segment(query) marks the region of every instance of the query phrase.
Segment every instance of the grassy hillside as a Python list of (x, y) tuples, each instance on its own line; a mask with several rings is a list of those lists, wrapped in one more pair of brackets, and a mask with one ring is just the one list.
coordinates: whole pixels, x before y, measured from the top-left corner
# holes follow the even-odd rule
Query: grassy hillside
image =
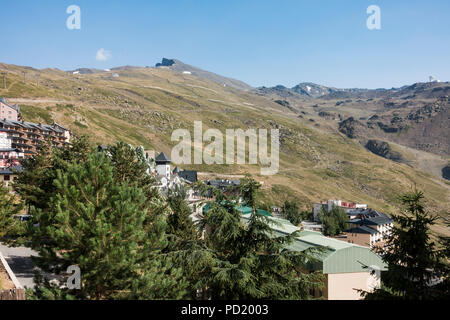
[[(372, 207), (389, 213), (398, 212), (397, 195), (416, 185), (425, 192), (429, 208), (443, 218), (449, 217), (450, 208), (450, 185), (428, 173), (413, 168), (407, 164), (395, 163), (370, 153), (357, 142), (338, 132), (335, 121), (328, 121), (308, 112), (308, 107), (303, 117), (263, 96), (221, 85), (192, 75), (161, 68), (128, 68), (115, 71), (120, 77), (113, 77), (109, 72), (84, 75), (73, 75), (54, 69), (37, 70), (15, 66), (0, 64), (0, 71), (8, 72), (6, 90), (1, 87), (0, 96), (6, 97), (12, 103), (19, 103), (26, 121), (47, 122), (55, 121), (69, 128), (77, 134), (88, 133), (93, 143), (107, 143), (119, 140), (169, 153), (176, 143), (170, 140), (173, 130), (180, 128), (193, 129), (193, 120), (203, 120), (203, 130), (215, 127), (224, 133), (226, 128), (279, 128), (281, 138), (279, 174), (272, 176), (261, 176), (259, 167), (250, 165), (193, 165), (184, 167), (205, 172), (217, 172), (223, 174), (241, 174), (248, 172), (264, 183), (263, 190), (266, 203), (281, 205), (285, 199), (296, 198), (302, 208), (311, 208), (311, 202), (333, 198), (367, 203)], [(442, 224), (434, 229), (438, 233), (450, 233)], [(27, 82), (23, 83), (23, 71), (27, 72)]]

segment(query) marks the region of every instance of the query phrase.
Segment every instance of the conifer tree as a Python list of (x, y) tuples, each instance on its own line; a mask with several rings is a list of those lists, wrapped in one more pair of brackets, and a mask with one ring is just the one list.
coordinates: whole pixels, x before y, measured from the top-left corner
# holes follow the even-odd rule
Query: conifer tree
[[(267, 217), (253, 214), (248, 225), (244, 224), (240, 213), (236, 208), (236, 200), (221, 193), (211, 204), (210, 208), (199, 224), (204, 233), (204, 241), (194, 240), (186, 240), (176, 249), (169, 253), (176, 257), (177, 265), (182, 266), (184, 276), (188, 283), (188, 294), (183, 298), (192, 299), (309, 299), (309, 289), (320, 288), (324, 282), (320, 273), (305, 274), (302, 269), (308, 263), (315, 261), (310, 252), (293, 252), (286, 249), (295, 235), (285, 236), (276, 236), (271, 229)], [(250, 187), (243, 190), (253, 199), (245, 198), (250, 203), (256, 203), (256, 191), (259, 184), (249, 177), (243, 184)]]
[(31, 206), (38, 208), (46, 209), (48, 207), (50, 198), (54, 193), (54, 188), (53, 181), (56, 177), (56, 169), (53, 164), (52, 144), (48, 141), (47, 141), (40, 145), (36, 154), (22, 161), (21, 166), (22, 164), (23, 171), (19, 174), (17, 179), (14, 184), (14, 189), (21, 197), (25, 202), (28, 207)]
[(213, 299), (309, 299), (309, 289), (322, 287), (322, 275), (318, 273), (305, 274), (302, 270), (308, 262), (315, 260), (309, 253), (291, 251), (286, 248), (292, 241), (295, 234), (288, 236), (276, 236), (271, 228), (267, 217), (253, 213), (247, 225), (242, 222), (240, 213), (236, 208), (235, 203), (230, 201), (214, 202), (204, 218), (203, 225), (206, 230), (205, 241), (214, 258), (213, 267), (203, 278), (203, 283), (207, 291), (207, 296)]
[(0, 239), (6, 235), (10, 235), (14, 234), (17, 229), (19, 225), (18, 221), (13, 217), (18, 214), (19, 214), (22, 209), (21, 203), (17, 201), (16, 197), (12, 194), (11, 194), (9, 189), (1, 184), (0, 185)]
[(74, 162), (81, 162), (85, 161), (90, 149), (86, 136), (73, 137), (70, 145), (66, 145), (62, 148), (54, 148), (50, 141), (43, 142), (39, 147), (37, 153), (31, 157), (24, 159), (21, 164), (23, 168), (22, 172), (18, 176), (18, 178), (14, 184), (14, 189), (20, 196), (27, 206), (47, 210), (49, 203), (49, 199), (54, 195), (55, 189), (53, 182), (57, 176), (57, 170), (65, 170), (69, 163)]
[(245, 178), (241, 180), (240, 189), (240, 193), (241, 197), (246, 204), (253, 209), (253, 213), (256, 209), (257, 203), (257, 197), (259, 189), (261, 188), (261, 184), (256, 181), (248, 174), (246, 174)]
[[(169, 190), (167, 202), (171, 211), (167, 218), (167, 222), (168, 226), (166, 231), (169, 242), (169, 245), (165, 251), (181, 269), (183, 273), (183, 277), (187, 282), (187, 289), (183, 299), (207, 299), (206, 290), (207, 285), (205, 279), (214, 266), (214, 261), (213, 252), (209, 249), (201, 238), (200, 230), (190, 217), (191, 211), (185, 199), (187, 195), (185, 187), (177, 187)], [(212, 194), (210, 187), (199, 181), (193, 186), (201, 195)]]
[(366, 299), (372, 300), (383, 299), (449, 299), (449, 255), (448, 242), (442, 237), (440, 249), (430, 238), (430, 226), (434, 224), (437, 218), (426, 212), (423, 202), (423, 192), (414, 190), (399, 197), (405, 209), (400, 215), (392, 216), (395, 224), (386, 240), (386, 248), (380, 248), (379, 252), (388, 266), (388, 270), (382, 274), (382, 287), (371, 293), (361, 292)]
[(297, 226), (302, 222), (302, 215), (299, 210), (297, 203), (293, 201), (290, 201), (286, 200), (283, 205), (282, 209), (283, 217), (290, 221), (293, 224)]
[(322, 224), (323, 233), (327, 236), (335, 236), (341, 234), (347, 227), (348, 218), (346, 212), (341, 208), (337, 207), (333, 205), (332, 209), (328, 212), (322, 207), (319, 214), (319, 219)]
[(191, 218), (192, 211), (188, 204), (186, 200), (187, 193), (184, 187), (180, 186), (176, 186), (174, 189), (169, 190), (168, 201), (169, 206), (171, 211), (167, 219), (167, 234), (172, 235), (181, 240), (194, 240), (199, 238), (197, 228)]
[(141, 147), (134, 148), (130, 145), (123, 142), (117, 142), (116, 144), (108, 146), (106, 152), (113, 164), (114, 170), (114, 178), (118, 181), (122, 181), (136, 183), (148, 193), (154, 185), (154, 180), (148, 173), (149, 166), (145, 157), (143, 148)]
[[(90, 149), (87, 138), (85, 135), (79, 137), (75, 137), (71, 140), (71, 144), (67, 144), (60, 148), (54, 148), (50, 140), (41, 143), (36, 154), (21, 161), (22, 169), (13, 185), (14, 189), (23, 202), (27, 209), (30, 214), (30, 208), (39, 209), (45, 212), (50, 209), (50, 199), (55, 196), (56, 190), (54, 183), (58, 171), (64, 172), (71, 163), (78, 163), (85, 162)], [(26, 223), (27, 232), (23, 232), (17, 242), (22, 242), (34, 249), (40, 248), (41, 244), (41, 240), (31, 235), (36, 231), (33, 225), (39, 223), (48, 224), (50, 221), (37, 221), (34, 216), (33, 219)]]
[(134, 148), (130, 145), (123, 142), (117, 142), (116, 144), (108, 146), (105, 153), (111, 160), (113, 167), (113, 174), (115, 181), (132, 185), (136, 184), (143, 191), (147, 201), (147, 205), (149, 208), (149, 213), (146, 218), (144, 225), (151, 231), (154, 225), (153, 217), (167, 216), (167, 202), (161, 195), (155, 185), (156, 181), (149, 173), (149, 165), (145, 157), (143, 147), (138, 147)]
[[(121, 299), (136, 298), (149, 299), (180, 298), (184, 293), (185, 283), (181, 277), (181, 272), (162, 252), (167, 245), (164, 217), (155, 213), (149, 205), (144, 192), (137, 184), (116, 181), (112, 161), (104, 154), (94, 151), (89, 154), (85, 163), (70, 163), (64, 172), (59, 169), (55, 183), (55, 191), (48, 210), (32, 209), (33, 214), (40, 224), (33, 236), (42, 241), (42, 245), (38, 250), (40, 257), (38, 265), (46, 271), (60, 272), (65, 270), (70, 265), (77, 265), (81, 268), (82, 290), (71, 290), (70, 294), (77, 298), (88, 299)], [(34, 293), (45, 292), (38, 287)], [(145, 224), (151, 220), (150, 226)]]

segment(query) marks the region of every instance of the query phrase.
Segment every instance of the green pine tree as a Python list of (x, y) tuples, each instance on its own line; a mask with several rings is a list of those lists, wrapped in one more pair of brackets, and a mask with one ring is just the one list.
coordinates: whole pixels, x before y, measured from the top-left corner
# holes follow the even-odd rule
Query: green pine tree
[(203, 224), (206, 231), (205, 240), (208, 247), (212, 253), (213, 261), (213, 267), (205, 274), (202, 280), (203, 285), (206, 289), (205, 296), (215, 299), (310, 299), (309, 290), (322, 287), (322, 275), (318, 273), (304, 273), (304, 269), (307, 263), (314, 260), (310, 253), (289, 251), (285, 248), (293, 241), (295, 234), (288, 236), (276, 236), (271, 228), (267, 217), (253, 213), (248, 224), (244, 225), (241, 219), (241, 214), (236, 208), (234, 202), (228, 201), (214, 202), (204, 219)]
[(332, 209), (329, 212), (322, 207), (319, 213), (319, 219), (322, 224), (322, 230), (324, 235), (329, 236), (335, 236), (341, 234), (347, 227), (348, 221), (348, 217), (345, 211), (341, 208), (337, 207), (333, 205)]
[(117, 142), (116, 144), (108, 146), (106, 152), (112, 161), (114, 169), (114, 176), (117, 181), (121, 181), (135, 183), (145, 191), (148, 195), (155, 195), (154, 190), (154, 179), (147, 173), (149, 166), (145, 157), (143, 148), (141, 147), (134, 148), (130, 145), (123, 142)]
[(17, 179), (14, 184), (14, 189), (20, 196), (28, 208), (32, 206), (40, 209), (45, 210), (49, 207), (50, 199), (55, 193), (55, 186), (53, 182), (56, 178), (58, 169), (64, 171), (71, 162), (84, 162), (90, 150), (86, 135), (72, 138), (71, 144), (66, 145), (62, 148), (53, 148), (51, 142), (47, 141), (41, 144), (36, 154), (22, 161), (23, 171), (19, 174)]
[(50, 198), (54, 193), (55, 187), (54, 189), (53, 181), (56, 177), (56, 169), (53, 162), (53, 153), (51, 143), (47, 141), (47, 142), (41, 144), (36, 154), (22, 161), (23, 171), (19, 174), (17, 179), (14, 184), (14, 189), (26, 203), (27, 207), (34, 206), (32, 207), (44, 209), (48, 208)]
[(9, 189), (1, 184), (0, 185), (0, 238), (3, 238), (5, 236), (15, 236), (21, 224), (13, 217), (20, 213), (23, 207), (16, 197), (15, 195), (11, 194)]
[(286, 200), (283, 205), (282, 208), (282, 213), (284, 218), (288, 220), (297, 227), (302, 221), (302, 214), (299, 210), (299, 208), (296, 202), (292, 201)]
[[(169, 245), (165, 251), (175, 262), (176, 265), (179, 266), (183, 273), (183, 277), (187, 283), (187, 289), (183, 299), (207, 299), (206, 290), (207, 285), (204, 280), (214, 267), (214, 261), (213, 252), (209, 249), (201, 238), (201, 234), (197, 226), (192, 220), (189, 215), (192, 213), (186, 201), (187, 193), (185, 187), (177, 187), (169, 191), (167, 201), (171, 212), (167, 218), (167, 236), (169, 240)], [(210, 187), (199, 181), (194, 185), (194, 189), (198, 191), (201, 195), (213, 194)], [(216, 192), (219, 199), (222, 197)]]
[[(84, 299), (153, 299), (176, 298), (183, 296), (186, 284), (181, 277), (181, 272), (173, 263), (171, 259), (162, 253), (167, 244), (165, 233), (166, 224), (164, 218), (160, 212), (164, 210), (164, 203), (147, 199), (145, 193), (136, 183), (118, 182), (115, 178), (114, 165), (107, 155), (94, 151), (89, 154), (85, 163), (70, 163), (64, 172), (59, 169), (55, 183), (55, 194), (50, 200), (49, 209), (31, 208), (36, 220), (40, 223), (33, 235), (36, 241), (41, 241), (41, 246), (38, 250), (40, 257), (37, 261), (39, 266), (44, 270), (58, 273), (65, 270), (70, 265), (77, 265), (81, 268), (82, 286), (81, 290), (71, 290), (69, 295)], [(37, 296), (40, 291), (39, 287), (34, 291)], [(162, 210), (154, 210), (162, 205)]]
[(253, 212), (255, 212), (257, 204), (258, 191), (260, 190), (261, 186), (261, 184), (253, 179), (249, 174), (246, 174), (245, 178), (241, 180), (240, 187), (240, 195), (243, 200), (246, 204), (247, 205), (252, 208)]
[(194, 240), (199, 238), (198, 232), (197, 228), (191, 218), (192, 211), (188, 204), (186, 200), (187, 196), (187, 192), (185, 187), (180, 186), (176, 186), (175, 189), (169, 190), (168, 201), (169, 206), (171, 211), (167, 219), (167, 234), (174, 236), (178, 239), (183, 240)]
[(386, 240), (386, 247), (378, 251), (388, 265), (388, 270), (382, 274), (382, 287), (371, 293), (361, 292), (366, 299), (376, 300), (381, 299), (449, 299), (449, 253), (448, 240), (442, 239), (440, 248), (430, 238), (430, 228), (438, 218), (426, 212), (423, 202), (423, 193), (419, 191), (414, 191), (399, 197), (406, 210), (400, 215), (394, 215), (393, 219), (395, 223), (390, 235)]

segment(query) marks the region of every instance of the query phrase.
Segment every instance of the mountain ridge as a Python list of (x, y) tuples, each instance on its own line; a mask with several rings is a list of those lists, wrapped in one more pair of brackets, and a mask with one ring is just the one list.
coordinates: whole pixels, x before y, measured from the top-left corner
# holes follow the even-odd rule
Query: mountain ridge
[[(348, 98), (374, 97), (378, 97), (383, 94), (392, 97), (406, 95), (413, 92), (422, 93), (431, 88), (439, 88), (448, 86), (450, 82), (419, 82), (409, 85), (405, 85), (401, 87), (388, 89), (384, 88), (371, 89), (363, 88), (342, 88), (330, 87), (310, 82), (302, 82), (290, 88), (283, 85), (278, 85), (271, 87), (260, 86), (256, 88), (257, 91), (268, 94), (273, 93), (278, 93), (283, 92), (288, 95), (295, 96), (296, 94), (308, 98), (318, 98), (320, 97), (325, 99)], [(444, 93), (438, 93), (441, 94), (446, 94), (450, 93), (450, 89), (446, 89)]]

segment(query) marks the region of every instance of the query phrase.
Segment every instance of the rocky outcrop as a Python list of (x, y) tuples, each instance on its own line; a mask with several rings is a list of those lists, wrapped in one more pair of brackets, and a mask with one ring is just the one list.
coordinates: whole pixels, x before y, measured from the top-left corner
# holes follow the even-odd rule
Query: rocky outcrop
[(351, 117), (339, 123), (339, 131), (344, 134), (348, 136), (350, 138), (355, 138), (357, 134), (358, 129), (362, 127), (364, 125), (353, 117)]
[(318, 98), (329, 94), (333, 92), (338, 91), (338, 89), (328, 87), (308, 82), (306, 83), (301, 83), (291, 88), (291, 90), (305, 97), (314, 98)]
[(400, 131), (400, 128), (396, 126), (394, 126), (388, 125), (380, 121), (376, 123), (377, 124), (381, 130), (382, 130), (387, 133), (395, 133)]
[(290, 105), (289, 101), (285, 100), (275, 100), (274, 102), (284, 107), (285, 107), (294, 112), (296, 110)]
[(321, 111), (317, 114), (321, 117), (328, 120), (334, 120), (338, 119), (341, 120), (341, 115), (339, 114), (334, 113), (325, 111)]
[(162, 66), (169, 67), (175, 64), (175, 60), (173, 59), (169, 59), (163, 58), (161, 63), (156, 63), (155, 67), (160, 67)]
[(443, 168), (442, 169), (442, 177), (445, 179), (450, 180), (450, 164), (448, 165)]
[(280, 105), (285, 107), (289, 107), (290, 105), (290, 103), (286, 100), (275, 100), (274, 102)]
[(284, 86), (280, 85), (278, 85), (274, 87), (261, 87), (257, 88), (257, 94), (268, 96), (272, 96), (271, 95), (282, 98), (291, 98), (295, 97), (299, 98), (299, 96), (297, 97), (295, 93), (288, 88)]
[(437, 114), (441, 112), (444, 112), (448, 108), (450, 100), (448, 96), (443, 96), (435, 102), (431, 104), (428, 104), (416, 110), (411, 112), (407, 115), (407, 119), (415, 122), (418, 123), (424, 122), (426, 119), (431, 118)]
[(386, 142), (378, 140), (368, 140), (368, 141), (365, 147), (370, 151), (375, 154), (377, 155), (393, 161), (400, 162), (404, 162), (404, 160), (401, 154), (392, 150), (389, 144)]

